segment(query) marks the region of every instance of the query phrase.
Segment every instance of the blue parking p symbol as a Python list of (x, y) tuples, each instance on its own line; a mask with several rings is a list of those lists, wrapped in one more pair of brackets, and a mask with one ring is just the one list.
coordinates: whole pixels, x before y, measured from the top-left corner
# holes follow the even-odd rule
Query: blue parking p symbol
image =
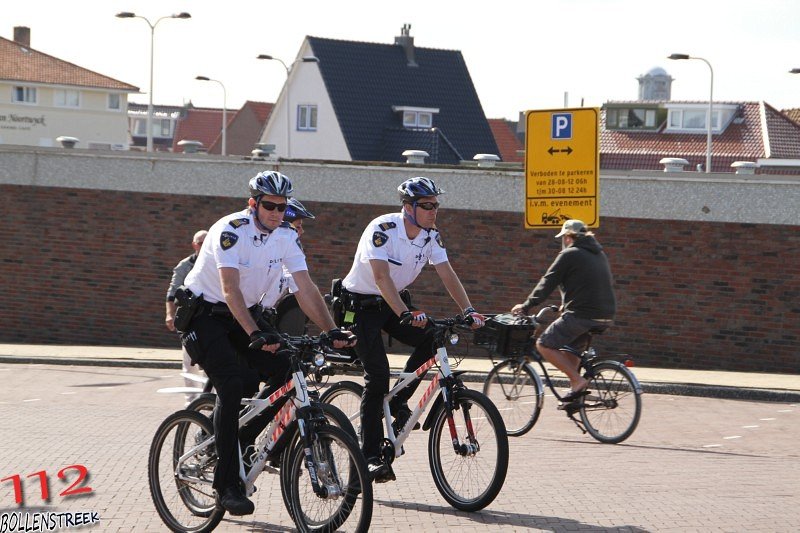
[(568, 140), (572, 138), (572, 113), (552, 113), (551, 134), (551, 139), (556, 140)]

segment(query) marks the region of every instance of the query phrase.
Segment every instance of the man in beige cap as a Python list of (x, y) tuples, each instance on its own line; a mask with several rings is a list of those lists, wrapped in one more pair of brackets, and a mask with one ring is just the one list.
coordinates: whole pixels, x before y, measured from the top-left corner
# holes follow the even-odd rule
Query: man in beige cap
[(550, 324), (537, 340), (537, 348), (544, 358), (566, 374), (570, 381), (571, 390), (561, 401), (570, 402), (585, 394), (590, 383), (578, 373), (579, 357), (586, 346), (587, 334), (590, 330), (603, 330), (612, 324), (616, 310), (616, 302), (613, 287), (613, 279), (606, 254), (602, 251), (602, 247), (582, 221), (571, 219), (563, 223), (562, 230), (554, 237), (562, 239), (562, 249), (547, 271), (524, 302), (516, 305), (511, 310), (514, 315), (529, 314), (531, 308), (543, 302), (558, 286), (562, 295), (561, 316)]

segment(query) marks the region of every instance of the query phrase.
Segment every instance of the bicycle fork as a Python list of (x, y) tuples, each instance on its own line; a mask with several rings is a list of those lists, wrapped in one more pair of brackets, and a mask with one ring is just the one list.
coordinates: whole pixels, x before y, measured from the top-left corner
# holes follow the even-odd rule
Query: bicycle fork
[(467, 442), (462, 443), (459, 437), (455, 420), (455, 410), (454, 393), (460, 383), (451, 375), (442, 380), (442, 388), (443, 404), (445, 409), (448, 426), (454, 450), (457, 455), (466, 456), (472, 456), (477, 454), (480, 450), (480, 446), (477, 440), (470, 415), (470, 406), (466, 404), (461, 404), (460, 409), (463, 415), (467, 434), (466, 435)]

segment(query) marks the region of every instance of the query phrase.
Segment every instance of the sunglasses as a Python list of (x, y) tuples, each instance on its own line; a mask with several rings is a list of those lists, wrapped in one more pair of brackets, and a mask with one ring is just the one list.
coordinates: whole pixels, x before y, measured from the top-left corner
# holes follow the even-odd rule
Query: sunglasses
[(276, 203), (269, 201), (261, 201), (260, 204), (265, 210), (270, 211), (274, 211), (276, 208), (280, 212), (284, 212), (287, 208), (287, 203)]
[(416, 206), (421, 208), (424, 210), (429, 211), (440, 208), (440, 203), (438, 202), (420, 202), (415, 204), (417, 205)]

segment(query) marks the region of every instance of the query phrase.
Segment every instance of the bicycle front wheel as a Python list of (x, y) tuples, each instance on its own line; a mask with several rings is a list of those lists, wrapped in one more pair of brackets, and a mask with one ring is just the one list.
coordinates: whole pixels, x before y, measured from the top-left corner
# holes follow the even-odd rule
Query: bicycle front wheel
[(642, 411), (641, 389), (635, 377), (627, 367), (615, 361), (603, 361), (593, 367), (589, 388), (590, 393), (584, 397), (579, 409), (581, 419), (587, 431), (597, 440), (604, 443), (619, 443), (631, 436), (638, 424)]
[(360, 420), (361, 406), (361, 400), (363, 392), (363, 386), (355, 382), (349, 381), (341, 381), (331, 385), (320, 397), (320, 402), (333, 405), (340, 409), (347, 417), (352, 424), (359, 441), (361, 440), (361, 424)]
[(151, 445), (148, 461), (148, 479), (152, 498), (159, 515), (169, 529), (176, 532), (191, 533), (202, 533), (212, 531), (222, 519), (225, 511), (216, 508), (212, 486), (214, 469), (217, 462), (216, 450), (213, 444), (198, 446), (213, 435), (213, 428), (210, 420), (198, 412), (183, 410), (170, 415), (158, 428)]
[[(292, 509), (291, 516), (301, 532), (325, 532), (342, 531), (367, 532), (371, 521), (373, 506), (372, 486), (365, 461), (355, 441), (342, 429), (332, 426), (322, 426), (315, 429), (310, 454), (307, 458), (303, 441), (298, 442), (289, 456), (288, 463), (282, 466), (281, 478), (285, 477)], [(307, 466), (308, 460), (313, 464), (320, 489), (315, 492)]]
[[(434, 416), (430, 431), (428, 452), (431, 471), (437, 488), (447, 502), (457, 509), (465, 511), (475, 511), (484, 508), (494, 500), (502, 487), (507, 473), (509, 455), (508, 440), (504, 423), (494, 404), (482, 393), (466, 389), (455, 391), (452, 416), (452, 425), (448, 423), (448, 413), (443, 403)], [(451, 427), (456, 435), (450, 435)]]
[(494, 403), (501, 415), (505, 424), (508, 436), (521, 436), (531, 430), (540, 416), (543, 404), (544, 393), (541, 378), (528, 363), (515, 359), (507, 359), (494, 367), (489, 373), (483, 388), (483, 393)]

